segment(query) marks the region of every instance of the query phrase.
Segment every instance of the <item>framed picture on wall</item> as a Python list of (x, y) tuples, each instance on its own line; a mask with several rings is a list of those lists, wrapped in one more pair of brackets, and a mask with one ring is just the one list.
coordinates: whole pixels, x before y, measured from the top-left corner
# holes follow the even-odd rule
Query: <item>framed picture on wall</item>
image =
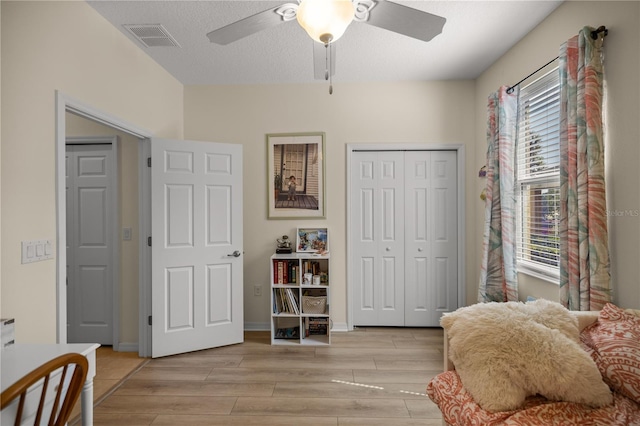
[(328, 252), (328, 232), (327, 228), (314, 228), (298, 227), (296, 235), (296, 252), (317, 253), (323, 253)]
[(267, 179), (268, 219), (274, 219), (325, 218), (325, 174), (324, 151), (325, 134), (321, 132), (314, 133), (267, 134)]

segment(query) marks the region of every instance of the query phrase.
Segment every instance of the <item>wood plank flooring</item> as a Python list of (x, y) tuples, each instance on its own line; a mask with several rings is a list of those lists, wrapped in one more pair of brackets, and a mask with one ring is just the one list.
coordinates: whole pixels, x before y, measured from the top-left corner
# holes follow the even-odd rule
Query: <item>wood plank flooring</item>
[[(139, 358), (137, 353), (127, 352), (114, 352), (111, 346), (100, 346), (96, 352), (96, 375), (93, 380), (94, 390), (94, 403), (98, 402), (116, 387), (131, 373), (137, 368), (148, 361), (147, 359)], [(69, 424), (73, 426), (80, 425), (80, 401), (78, 400), (72, 411)]]
[(360, 328), (353, 332), (332, 334), (332, 345), (319, 347), (270, 346), (269, 332), (245, 332), (245, 343), (225, 347), (151, 360), (119, 384), (114, 391), (95, 406), (94, 425), (189, 425), (376, 426), (441, 425), (441, 413), (424, 393), (429, 379), (442, 371), (442, 329), (376, 328)]

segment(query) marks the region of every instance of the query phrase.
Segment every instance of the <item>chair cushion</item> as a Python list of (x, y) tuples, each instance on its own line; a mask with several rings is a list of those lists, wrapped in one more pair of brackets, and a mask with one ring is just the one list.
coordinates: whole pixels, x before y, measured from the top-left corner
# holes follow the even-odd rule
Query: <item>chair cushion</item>
[(610, 387), (640, 404), (640, 317), (636, 316), (634, 312), (629, 310), (624, 310), (612, 304), (607, 304), (600, 312), (598, 322), (584, 331), (583, 336), (584, 343), (592, 348), (592, 355), (605, 381)]
[(497, 303), (481, 303), (459, 309), (442, 317), (441, 322), (449, 337), (449, 357), (453, 362), (465, 388), (482, 408), (491, 412), (513, 410), (521, 407), (527, 396), (539, 394), (550, 400), (575, 402), (600, 407), (611, 404), (612, 396), (608, 386), (604, 382), (593, 360), (580, 346), (577, 318), (558, 303), (540, 299), (526, 304), (517, 302)]

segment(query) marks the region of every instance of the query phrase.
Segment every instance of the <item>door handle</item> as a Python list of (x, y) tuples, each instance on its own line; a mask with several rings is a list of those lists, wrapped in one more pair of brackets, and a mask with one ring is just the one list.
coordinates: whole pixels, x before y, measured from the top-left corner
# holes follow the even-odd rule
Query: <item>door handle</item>
[(241, 254), (241, 252), (237, 250), (232, 253), (227, 255), (229, 257), (236, 257), (236, 258), (240, 256)]
[(386, 247), (385, 251), (386, 250), (387, 251), (391, 251), (391, 247)]

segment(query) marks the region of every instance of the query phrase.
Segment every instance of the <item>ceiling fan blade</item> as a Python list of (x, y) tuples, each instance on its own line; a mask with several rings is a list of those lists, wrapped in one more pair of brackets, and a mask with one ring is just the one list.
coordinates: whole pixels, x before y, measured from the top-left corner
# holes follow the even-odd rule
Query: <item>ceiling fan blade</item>
[(369, 19), (365, 22), (371, 25), (382, 28), (417, 39), (425, 41), (429, 41), (442, 32), (446, 19), (442, 17), (384, 0), (378, 0), (376, 5), (370, 12)]
[(225, 45), (266, 29), (276, 26), (285, 21), (276, 11), (279, 7), (263, 11), (210, 32), (207, 35), (211, 42), (221, 45)]
[[(326, 80), (328, 75), (334, 76), (335, 72), (335, 68), (336, 46), (334, 42), (330, 44), (327, 52), (327, 48), (322, 44), (317, 42), (313, 42), (314, 73), (314, 78), (317, 80)], [(327, 70), (330, 65), (330, 72), (327, 76)], [(327, 58), (327, 53), (330, 53), (330, 59)]]

